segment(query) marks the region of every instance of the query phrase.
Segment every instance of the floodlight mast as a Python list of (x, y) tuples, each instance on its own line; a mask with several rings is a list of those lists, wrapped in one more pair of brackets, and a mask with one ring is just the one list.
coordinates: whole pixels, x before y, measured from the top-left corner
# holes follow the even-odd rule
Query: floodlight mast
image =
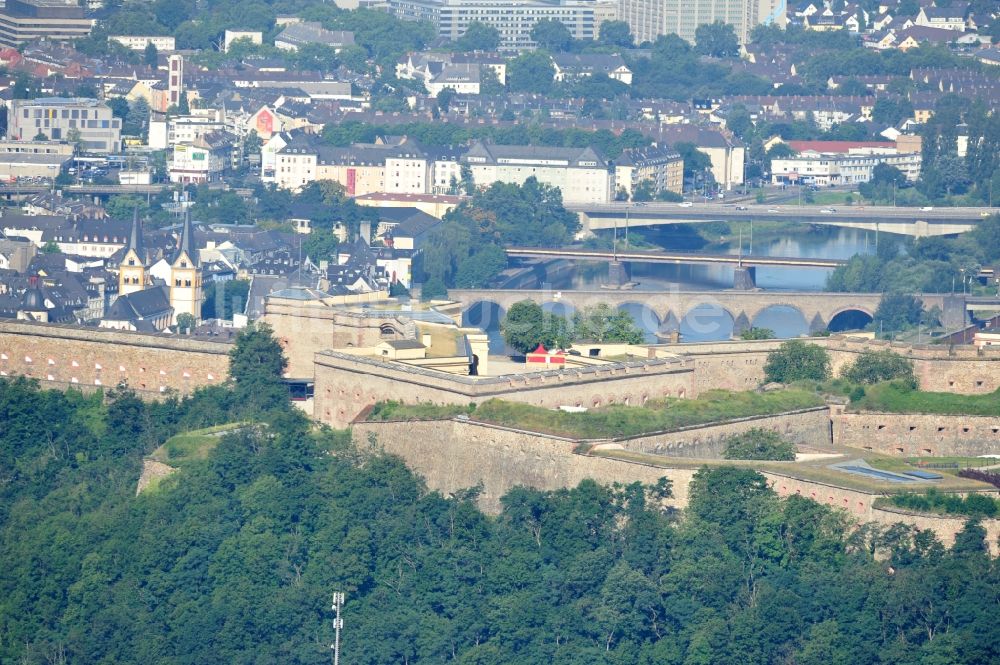
[(345, 601), (345, 594), (342, 592), (334, 592), (332, 600), (332, 609), (335, 613), (335, 617), (333, 621), (333, 625), (335, 633), (335, 642), (331, 647), (333, 650), (333, 665), (339, 665), (340, 641), (340, 632), (343, 626), (343, 622), (341, 618), (341, 610)]

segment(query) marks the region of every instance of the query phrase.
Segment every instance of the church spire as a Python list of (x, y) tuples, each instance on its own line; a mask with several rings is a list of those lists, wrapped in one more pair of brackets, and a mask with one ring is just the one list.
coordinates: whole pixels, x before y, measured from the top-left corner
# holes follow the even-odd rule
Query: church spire
[(125, 254), (132, 250), (138, 259), (144, 263), (146, 262), (146, 256), (141, 223), (139, 215), (138, 207), (134, 207), (134, 211), (130, 235), (128, 244), (125, 249)]
[(186, 254), (190, 260), (194, 261), (194, 255), (192, 250), (193, 232), (191, 224), (190, 213), (186, 210), (178, 247), (173, 260), (176, 262), (183, 254)]

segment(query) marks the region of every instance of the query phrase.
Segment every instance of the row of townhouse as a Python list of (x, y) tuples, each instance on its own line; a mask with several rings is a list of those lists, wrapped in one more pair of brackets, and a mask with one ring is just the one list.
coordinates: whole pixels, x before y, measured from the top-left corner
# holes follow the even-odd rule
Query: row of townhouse
[(454, 194), (458, 191), (464, 172), (479, 189), (497, 182), (521, 184), (530, 177), (561, 190), (566, 203), (605, 203), (611, 201), (620, 188), (630, 194), (641, 181), (650, 180), (654, 193), (665, 190), (680, 192), (683, 185), (683, 160), (677, 153), (666, 148), (650, 147), (624, 153), (614, 164), (592, 147), (576, 148), (494, 144), (477, 141), (468, 146), (425, 148), (405, 137), (385, 137), (375, 143), (336, 147), (325, 145), (314, 136), (278, 134), (262, 150), (262, 181), (296, 191), (313, 181), (326, 180), (339, 182), (352, 197), (375, 193), (402, 194)]

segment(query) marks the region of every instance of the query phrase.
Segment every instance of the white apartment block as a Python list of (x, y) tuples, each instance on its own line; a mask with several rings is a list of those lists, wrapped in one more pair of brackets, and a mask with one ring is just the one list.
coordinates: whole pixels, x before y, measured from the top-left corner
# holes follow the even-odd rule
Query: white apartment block
[(115, 36), (109, 36), (107, 40), (120, 44), (128, 49), (140, 51), (145, 50), (149, 44), (153, 44), (158, 51), (175, 51), (175, 38), (172, 36), (146, 36), (124, 35), (117, 35)]
[(437, 27), (439, 37), (452, 41), (462, 37), (471, 22), (479, 22), (496, 28), (500, 34), (500, 50), (517, 51), (537, 47), (530, 35), (532, 28), (541, 19), (557, 19), (565, 25), (574, 39), (591, 40), (598, 36), (599, 19), (608, 15), (607, 10), (598, 9), (598, 3), (585, 0), (558, 0), (550, 2), (543, 0), (389, 0), (389, 11), (400, 19), (409, 20), (427, 20)]
[(901, 170), (911, 183), (919, 178), (922, 156), (918, 153), (890, 154), (835, 154), (806, 151), (797, 156), (772, 160), (772, 184), (792, 184), (843, 185), (869, 182), (877, 165), (884, 163)]
[(540, 183), (560, 188), (564, 203), (607, 203), (613, 199), (613, 177), (608, 162), (591, 148), (562, 148), (552, 147), (496, 145), (477, 142), (463, 156), (462, 161), (470, 167), (476, 187), (487, 187), (495, 182), (522, 184), (530, 177), (535, 177)]
[(194, 115), (159, 117), (151, 119), (149, 129), (148, 144), (151, 149), (167, 149), (179, 144), (192, 143), (211, 132), (224, 131), (235, 132), (236, 128), (233, 122), (227, 122), (224, 111), (214, 109)]
[(628, 23), (637, 44), (646, 41), (654, 42), (659, 35), (676, 34), (690, 42), (694, 43), (696, 30), (699, 25), (720, 21), (733, 25), (740, 42), (746, 44), (749, 40), (749, 34), (756, 25), (776, 23), (782, 26), (786, 24), (787, 0), (620, 0), (618, 19)]

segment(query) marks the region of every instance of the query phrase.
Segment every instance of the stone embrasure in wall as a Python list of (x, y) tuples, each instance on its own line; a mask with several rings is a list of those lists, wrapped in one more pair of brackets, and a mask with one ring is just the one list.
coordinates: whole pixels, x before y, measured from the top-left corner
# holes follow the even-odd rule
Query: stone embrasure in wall
[(170, 389), (186, 394), (201, 386), (221, 383), (227, 380), (230, 343), (104, 329), (49, 325), (19, 321), (0, 321), (0, 376), (24, 376), (38, 379), (44, 387), (48, 381), (60, 388), (73, 385), (112, 387), (124, 381), (141, 394), (158, 394)]
[(873, 413), (854, 413), (847, 412), (833, 415), (834, 444), (868, 450), (886, 455), (903, 456), (977, 456), (989, 454), (1000, 454), (1000, 417), (919, 414)]
[(489, 399), (497, 398), (549, 408), (565, 405), (578, 405), (593, 408), (613, 403), (640, 405), (649, 399), (665, 397), (693, 397), (693, 372), (687, 363), (674, 359), (655, 359), (636, 362), (625, 362), (501, 376), (476, 377), (456, 375), (375, 358), (334, 352), (317, 353), (315, 360), (315, 418), (334, 427), (346, 427), (367, 407), (379, 401), (394, 400), (406, 403), (457, 404), (480, 403)]
[(666, 432), (662, 432), (616, 440), (625, 450), (658, 455), (709, 459), (723, 457), (725, 438), (755, 428), (762, 428), (775, 431), (794, 443), (815, 446), (827, 446), (831, 445), (830, 410), (824, 406), (792, 412), (766, 416), (756, 416), (715, 424), (690, 426)]

